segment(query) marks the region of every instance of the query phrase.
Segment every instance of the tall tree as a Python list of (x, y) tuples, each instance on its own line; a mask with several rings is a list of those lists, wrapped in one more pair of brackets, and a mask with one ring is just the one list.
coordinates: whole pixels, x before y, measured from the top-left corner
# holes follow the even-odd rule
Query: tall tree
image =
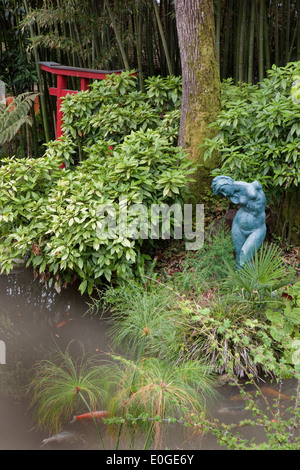
[(196, 172), (196, 182), (191, 185), (194, 196), (198, 199), (211, 180), (210, 173), (212, 168), (217, 165), (217, 158), (204, 162), (203, 151), (200, 147), (206, 137), (211, 137), (213, 131), (207, 126), (214, 121), (220, 112), (220, 80), (216, 46), (214, 9), (213, 0), (175, 0), (175, 9), (182, 68), (182, 78), (183, 90), (179, 144), (183, 146), (189, 153), (191, 159), (197, 164), (203, 165)]

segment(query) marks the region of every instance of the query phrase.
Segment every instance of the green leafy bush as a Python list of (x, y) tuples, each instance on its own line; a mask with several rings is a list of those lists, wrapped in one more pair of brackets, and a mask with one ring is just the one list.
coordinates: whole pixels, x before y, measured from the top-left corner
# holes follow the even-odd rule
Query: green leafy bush
[[(13, 259), (27, 255), (29, 262), (44, 281), (54, 282), (58, 290), (76, 277), (80, 280), (79, 291), (91, 293), (95, 283), (101, 283), (103, 279), (110, 281), (112, 277), (127, 278), (132, 274), (139, 259), (144, 259), (141, 250), (143, 237), (134, 237), (130, 229), (127, 234), (120, 236), (104, 223), (106, 214), (99, 209), (109, 207), (118, 220), (120, 212), (120, 200), (125, 197), (128, 207), (135, 203), (142, 204), (147, 208), (152, 204), (163, 204), (182, 203), (187, 191), (186, 180), (193, 170), (182, 149), (172, 144), (178, 128), (178, 118), (158, 115), (160, 109), (150, 108), (155, 120), (145, 121), (133, 112), (133, 102), (138, 102), (139, 112), (147, 102), (147, 95), (140, 96), (135, 90), (135, 80), (127, 73), (110, 79), (108, 83), (93, 85), (91, 93), (83, 92), (65, 100), (65, 118), (67, 134), (58, 141), (49, 143), (44, 157), (36, 161), (31, 159), (6, 159), (0, 170), (1, 187), (0, 192), (0, 217), (2, 222), (0, 228), (0, 238), (2, 270), (9, 272), (13, 265)], [(118, 105), (121, 114), (116, 133), (110, 130), (115, 118), (106, 109), (110, 101), (110, 106)], [(73, 165), (79, 146), (85, 157), (78, 165)], [(127, 226), (134, 226), (137, 215), (127, 212)], [(131, 114), (131, 122), (123, 120), (125, 109)], [(60, 168), (61, 161), (67, 165), (65, 169)], [(133, 123), (140, 119), (133, 131)], [(97, 122), (97, 126), (89, 126)]]
[(226, 373), (232, 376), (243, 377), (248, 375), (259, 376), (262, 371), (269, 373), (276, 370), (278, 358), (276, 348), (274, 348), (274, 341), (270, 334), (268, 324), (263, 318), (262, 312), (256, 307), (234, 302), (228, 297), (214, 297), (208, 306), (204, 307), (198, 302), (185, 301), (182, 305), (185, 314), (178, 326), (182, 333), (182, 339), (180, 345), (179, 361), (203, 358), (210, 363), (215, 371), (220, 374)]
[(278, 214), (278, 223), (281, 227), (281, 234), (290, 238), (295, 216), (295, 211), (291, 211), (288, 215), (283, 213), (285, 207), (289, 205), (295, 193), (299, 195), (300, 171), (300, 104), (292, 93), (292, 83), (299, 73), (300, 69), (300, 63), (296, 62), (280, 68), (274, 65), (268, 73), (268, 78), (264, 79), (258, 86), (241, 83), (235, 86), (231, 79), (224, 81), (222, 91), (222, 111), (214, 126), (218, 131), (216, 137), (206, 141), (206, 159), (216, 151), (220, 154), (222, 161), (221, 167), (213, 172), (214, 175), (221, 174), (229, 175), (235, 179), (250, 181), (258, 180), (262, 184), (270, 202), (280, 201), (280, 210)]
[[(181, 91), (181, 79), (177, 77), (169, 77), (165, 78), (157, 77), (150, 78), (145, 81), (146, 92), (137, 91), (137, 78), (130, 72), (125, 72), (119, 75), (112, 75), (106, 80), (95, 81), (90, 85), (90, 90), (76, 94), (65, 96), (62, 108), (64, 115), (64, 126), (66, 131), (78, 145), (80, 150), (83, 143), (88, 147), (100, 140), (112, 140), (117, 143), (123, 142), (126, 136), (133, 131), (151, 129), (162, 127), (165, 135), (169, 135), (173, 144), (177, 138), (180, 115)], [(88, 149), (84, 156), (88, 155)]]
[(282, 294), (283, 298), (282, 302), (274, 308), (268, 308), (265, 313), (267, 318), (271, 323), (270, 332), (273, 338), (278, 342), (286, 344), (286, 356), (287, 358), (293, 354), (293, 344), (290, 340), (300, 340), (300, 282), (298, 282), (293, 285), (288, 287)]

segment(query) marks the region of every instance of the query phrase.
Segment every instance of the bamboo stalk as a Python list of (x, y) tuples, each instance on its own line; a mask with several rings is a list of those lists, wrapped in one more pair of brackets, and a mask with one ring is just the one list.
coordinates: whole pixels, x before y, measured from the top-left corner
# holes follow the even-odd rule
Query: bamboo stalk
[(147, 6), (147, 11), (145, 27), (147, 28), (145, 37), (146, 39), (147, 60), (148, 66), (148, 74), (151, 76), (155, 75), (154, 74), (154, 67), (153, 46), (153, 30), (152, 17), (151, 15), (152, 11), (148, 4)]
[(114, 31), (116, 38), (120, 51), (124, 65), (126, 70), (130, 69), (128, 61), (119, 32), (115, 18), (113, 13), (109, 5), (109, 1), (105, 0), (105, 6), (108, 12)]
[(276, 0), (275, 3), (275, 63), (278, 67), (279, 65), (279, 26), (278, 7), (278, 1)]
[[(30, 157), (30, 146), (31, 148), (30, 141), (30, 137), (29, 126), (27, 122), (25, 125), (26, 126), (22, 126), (20, 136), (21, 145), (22, 149), (22, 152), (24, 156)], [(24, 57), (24, 53), (23, 48), (20, 31), (20, 27), (18, 15), (17, 10), (16, 0), (14, 0), (13, 4), (14, 6), (14, 15), (16, 23), (16, 27), (18, 32), (18, 41), (19, 51), (21, 59), (25, 58)]]
[(299, 25), (300, 21), (299, 16), (297, 19), (296, 26), (295, 26), (293, 35), (286, 60), (287, 63), (290, 62), (293, 50), (295, 43), (296, 38), (299, 34)]
[(286, 39), (285, 50), (285, 62), (289, 61), (287, 59), (289, 52), (290, 33), (290, 10), (291, 4), (290, 0), (285, 0), (286, 4), (287, 11), (286, 12), (286, 36), (285, 41)]
[(18, 30), (18, 40), (19, 50), (21, 58), (25, 57), (24, 56), (23, 46), (22, 41), (20, 28), (20, 24), (18, 15), (17, 10), (16, 0), (14, 0), (13, 4), (14, 6), (15, 17), (17, 32)]
[(228, 55), (229, 51), (229, 46), (231, 27), (230, 29), (231, 23), (232, 12), (233, 6), (233, 0), (229, 0), (227, 7), (227, 12), (225, 26), (225, 31), (224, 48), (223, 59), (222, 73), (221, 75), (224, 79), (227, 75)]
[(251, 8), (250, 21), (249, 42), (248, 63), (248, 83), (252, 83), (253, 79), (253, 70), (254, 52), (254, 48), (255, 28), (255, 2), (251, 0)]
[[(45, 97), (43, 91), (43, 87), (41, 73), (40, 69), (39, 62), (38, 52), (36, 46), (33, 45), (33, 50), (35, 61), (36, 69), (38, 80), (38, 84), (40, 95), (40, 100), (42, 115), (45, 138), (46, 143), (50, 140), (50, 136), (48, 119), (46, 107)], [(28, 5), (27, 0), (23, 0), (26, 13), (28, 15), (30, 11)], [(30, 35), (33, 42), (34, 36), (34, 31), (31, 23), (30, 26)]]
[(259, 3), (259, 29), (258, 50), (258, 61), (259, 79), (260, 83), (263, 80), (264, 76), (264, 8), (265, 0), (260, 0)]
[(175, 57), (175, 44), (174, 31), (176, 26), (175, 23), (175, 16), (172, 11), (172, 6), (173, 0), (165, 0), (165, 4), (166, 30), (166, 37), (171, 60), (173, 73), (175, 73), (176, 66)]
[(239, 45), (238, 66), (238, 79), (239, 81), (243, 81), (244, 77), (244, 55), (245, 45), (244, 41), (245, 37), (245, 28), (246, 18), (247, 4), (247, 0), (243, 0), (241, 4), (241, 19), (240, 32)]
[(281, 3), (281, 26), (280, 45), (280, 65), (282, 66), (284, 65), (285, 57), (285, 44), (286, 34), (283, 33), (286, 33), (286, 14), (287, 10), (286, 9), (287, 3), (286, 1)]
[(36, 158), (38, 155), (38, 136), (37, 125), (34, 107), (33, 106), (31, 111), (32, 121), (32, 132), (33, 150), (33, 154)]
[(266, 4), (263, 6), (265, 7), (264, 10), (263, 15), (264, 13), (264, 36), (265, 52), (265, 56), (266, 68), (268, 71), (271, 67), (270, 53), (269, 36), (268, 26), (267, 17), (267, 13)]
[(241, 7), (243, 0), (238, 0), (237, 7), (237, 12), (235, 24), (235, 29), (234, 60), (234, 76), (236, 81), (238, 81), (239, 76), (238, 78), (239, 54), (240, 40), (241, 20), (241, 12), (242, 7)]
[[(67, 31), (65, 21), (61, 22), (62, 32), (65, 38), (66, 36), (67, 38)], [(66, 51), (67, 64), (65, 65), (71, 65), (72, 63), (71, 55), (70, 55), (69, 51)], [(60, 10), (61, 9), (63, 8), (60, 0), (57, 0), (57, 6)], [(74, 90), (75, 88), (75, 81), (74, 77), (71, 77), (71, 80), (72, 84)]]
[[(100, 54), (101, 48), (101, 32), (100, 34), (99, 29), (97, 26), (96, 31), (94, 31), (94, 64), (95, 64)], [(97, 2), (96, 0), (92, 0), (92, 7), (94, 14), (98, 21), (100, 15), (98, 11)]]
[(173, 75), (173, 70), (171, 61), (167, 44), (162, 24), (159, 13), (158, 5), (156, 0), (153, 0), (153, 5), (157, 23), (158, 28), (163, 46), (164, 52), (166, 59), (168, 70), (169, 75)]
[(136, 9), (134, 15), (134, 22), (135, 40), (137, 59), (138, 68), (139, 72), (139, 81), (140, 91), (144, 91), (143, 79), (142, 62), (142, 25), (143, 27), (142, 21), (142, 17), (141, 4), (139, 0), (136, 0)]
[(297, 60), (300, 60), (300, 18), (300, 0), (297, 0), (296, 6), (298, 19), (298, 24), (297, 45)]
[(85, 67), (84, 58), (84, 52), (83, 48), (81, 44), (81, 40), (79, 31), (77, 26), (75, 22), (73, 28), (75, 36), (75, 37), (77, 41), (80, 45), (80, 54), (77, 54), (79, 65), (79, 66), (83, 68)]

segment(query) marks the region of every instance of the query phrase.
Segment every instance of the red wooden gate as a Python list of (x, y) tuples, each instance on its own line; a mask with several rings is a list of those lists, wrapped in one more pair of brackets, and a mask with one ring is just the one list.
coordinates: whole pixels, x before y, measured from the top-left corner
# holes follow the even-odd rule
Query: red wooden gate
[(84, 91), (88, 89), (88, 86), (91, 79), (104, 80), (108, 75), (115, 74), (120, 74), (123, 70), (108, 71), (102, 70), (86, 69), (60, 65), (59, 63), (51, 62), (40, 62), (41, 69), (57, 76), (57, 88), (49, 87), (49, 94), (57, 97), (56, 112), (56, 140), (63, 134), (62, 129), (63, 114), (61, 110), (62, 98), (69, 94), (77, 93), (79, 90), (73, 90), (67, 89), (67, 77), (75, 77), (80, 79), (80, 91)]

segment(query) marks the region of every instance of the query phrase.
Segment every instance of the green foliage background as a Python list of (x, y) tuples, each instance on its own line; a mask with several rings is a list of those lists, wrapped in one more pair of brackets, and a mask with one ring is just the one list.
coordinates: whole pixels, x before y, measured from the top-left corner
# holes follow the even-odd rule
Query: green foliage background
[[(99, 208), (109, 205), (114, 208), (118, 218), (120, 198), (126, 197), (128, 205), (141, 203), (148, 208), (152, 204), (182, 202), (187, 192), (187, 178), (193, 170), (182, 149), (174, 144), (179, 123), (180, 81), (174, 78), (148, 80), (148, 89), (146, 93), (136, 91), (136, 79), (127, 72), (110, 78), (109, 82), (92, 85), (91, 92), (83, 92), (65, 99), (64, 107), (66, 134), (61, 140), (49, 143), (44, 157), (39, 159), (5, 159), (0, 169), (1, 187), (0, 191), (1, 211), (0, 241), (2, 270), (9, 272), (13, 265), (13, 259), (27, 256), (28, 261), (44, 281), (54, 283), (57, 290), (78, 277), (80, 281), (79, 291), (91, 293), (96, 282), (101, 283), (103, 278), (110, 281), (113, 276), (126, 277), (132, 275), (138, 263), (146, 257), (141, 250), (143, 240), (132, 237), (111, 236), (107, 227), (103, 230), (105, 213), (99, 216)], [(132, 214), (127, 222), (134, 223), (135, 218)], [(59, 167), (63, 161), (66, 165), (65, 170)]]
[(300, 177), (300, 106), (292, 87), (300, 71), (299, 61), (283, 67), (273, 66), (268, 75), (259, 85), (252, 85), (241, 83), (234, 85), (231, 79), (224, 81), (222, 91), (222, 112), (213, 126), (218, 130), (216, 137), (206, 141), (206, 159), (216, 151), (220, 154), (222, 161), (221, 167), (213, 171), (214, 175), (225, 174), (239, 180), (250, 181), (258, 180), (262, 185), (270, 203), (274, 204), (275, 209), (273, 217), (276, 221), (275, 227), (283, 238), (290, 242), (297, 212), (297, 207), (292, 208), (291, 205), (296, 202), (299, 197)]

